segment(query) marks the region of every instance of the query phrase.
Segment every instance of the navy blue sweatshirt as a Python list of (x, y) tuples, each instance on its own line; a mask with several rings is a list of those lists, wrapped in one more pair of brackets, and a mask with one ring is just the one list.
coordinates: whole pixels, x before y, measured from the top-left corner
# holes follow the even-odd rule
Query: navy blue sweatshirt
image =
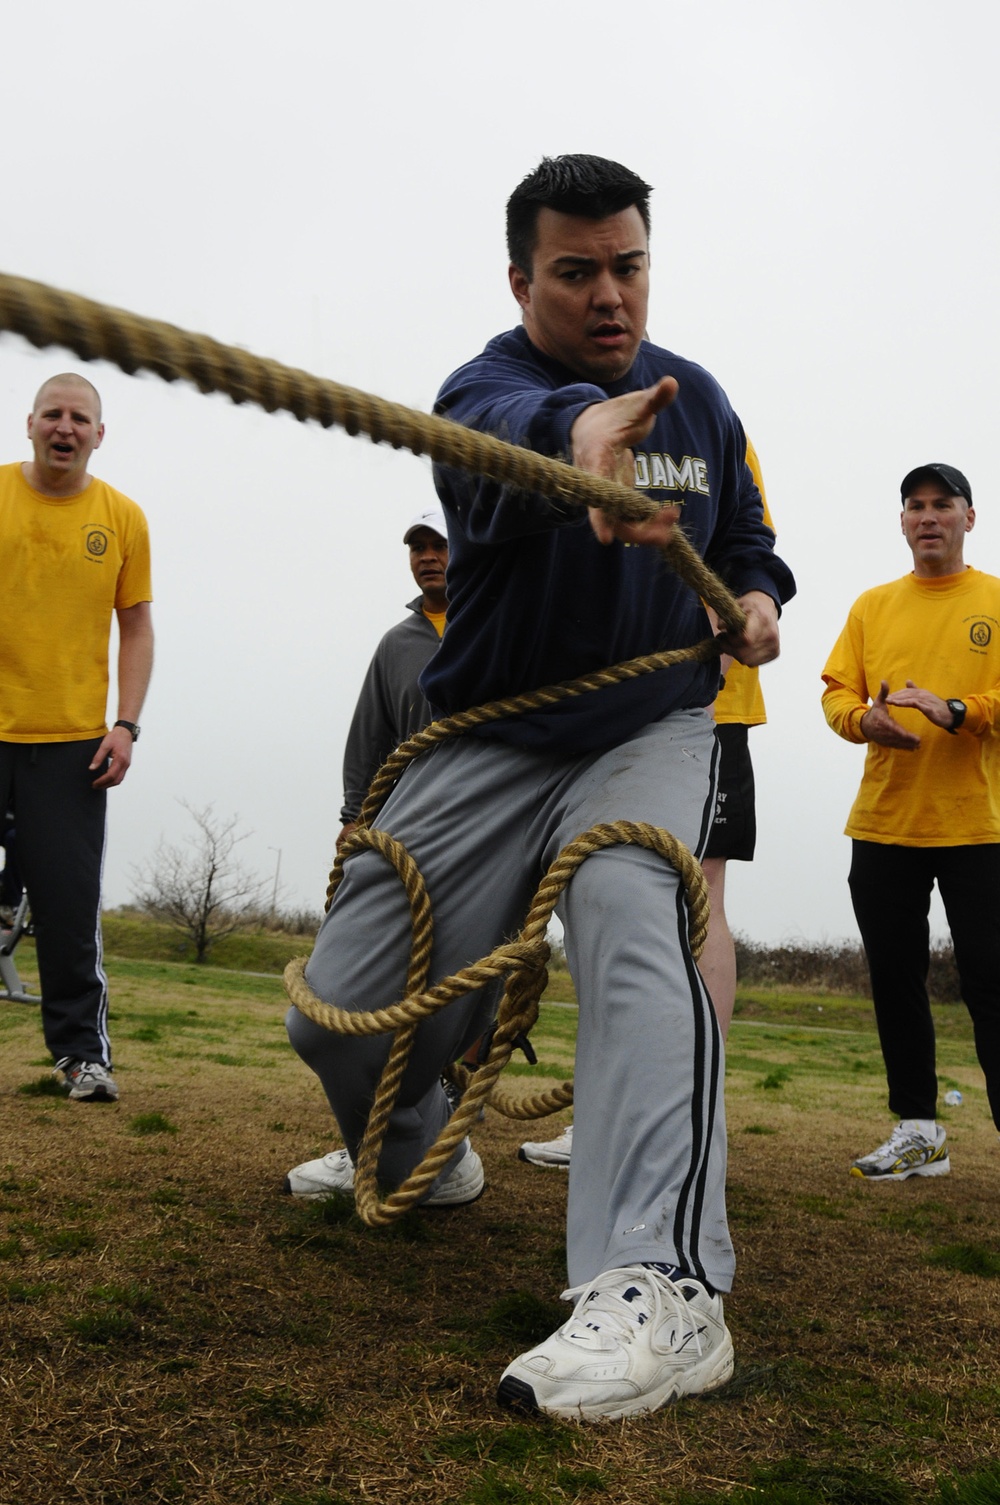
[[(654, 547), (598, 543), (584, 508), (547, 500), (439, 466), (434, 476), (449, 528), (448, 627), (439, 650), (421, 676), (421, 688), (437, 714), (448, 714), (479, 703), (571, 678), (636, 656), (691, 645), (710, 634), (708, 619), (695, 593), (678, 579)], [(569, 456), (571, 426), (585, 406), (675, 377), (680, 391), (636, 453), (636, 483), (641, 495), (682, 504), (681, 523), (691, 543), (736, 595), (760, 589), (782, 604), (796, 591), (790, 571), (774, 553), (772, 532), (763, 524), (761, 499), (745, 460), (746, 436), (721, 387), (703, 368), (644, 341), (627, 376), (603, 386), (583, 381), (534, 347), (521, 327), (491, 340), (482, 354), (453, 374), (442, 387), (434, 410), (473, 428), (552, 456)], [(718, 667), (710, 664), (677, 666), (481, 729), (481, 735), (558, 754), (583, 753), (619, 743), (642, 726), (677, 709), (709, 705), (719, 689)]]

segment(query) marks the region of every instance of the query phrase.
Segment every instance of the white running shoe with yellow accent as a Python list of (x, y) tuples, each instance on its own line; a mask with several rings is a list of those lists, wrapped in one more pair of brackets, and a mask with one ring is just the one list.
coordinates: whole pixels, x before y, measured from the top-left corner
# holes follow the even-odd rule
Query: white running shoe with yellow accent
[(946, 1144), (946, 1131), (939, 1125), (935, 1125), (935, 1137), (932, 1141), (907, 1121), (901, 1121), (893, 1130), (888, 1139), (870, 1154), (854, 1161), (850, 1170), (851, 1176), (871, 1181), (902, 1181), (913, 1176), (941, 1176), (950, 1173), (950, 1162)]

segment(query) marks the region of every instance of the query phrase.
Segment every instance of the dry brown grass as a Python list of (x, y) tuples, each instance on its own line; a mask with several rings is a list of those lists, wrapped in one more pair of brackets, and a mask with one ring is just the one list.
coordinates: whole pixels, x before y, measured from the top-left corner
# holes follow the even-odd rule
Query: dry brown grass
[[(387, 1233), (364, 1230), (347, 1206), (299, 1204), (279, 1194), (285, 1168), (337, 1143), (314, 1080), (285, 1045), (278, 986), (182, 968), (128, 963), (113, 969), (120, 1104), (80, 1105), (19, 1090), (44, 1076), (38, 1018), (25, 1006), (0, 1005), (0, 1291), (5, 1292), (0, 1453), (1, 1498), (27, 1505), (174, 1501), (234, 1505), (403, 1505), (534, 1505), (573, 1500), (639, 1505), (722, 1495), (779, 1462), (857, 1473), (854, 1501), (935, 1498), (935, 1476), (980, 1468), (1000, 1443), (999, 1281), (929, 1263), (935, 1249), (962, 1246), (997, 1255), (1000, 1158), (967, 1039), (957, 1023), (942, 1045), (949, 1080), (960, 1081), (968, 1101), (952, 1115), (953, 1174), (948, 1178), (869, 1188), (846, 1176), (847, 1164), (886, 1124), (875, 1036), (835, 1020), (825, 998), (822, 1030), (795, 1025), (819, 1006), (781, 1002), (783, 1025), (736, 1021), (729, 1082), (732, 1226), (740, 1258), (739, 1286), (726, 1306), (739, 1362), (728, 1390), (625, 1425), (582, 1428), (515, 1419), (495, 1406), (494, 1385), (507, 1360), (559, 1321), (565, 1175), (525, 1167), (514, 1155), (524, 1128), (489, 1115), (476, 1140), (487, 1166), (488, 1192), (471, 1209), (412, 1215)], [(540, 1031), (543, 1061), (566, 1052), (567, 1010), (550, 1010)], [(865, 1493), (885, 1479), (903, 1494)]]

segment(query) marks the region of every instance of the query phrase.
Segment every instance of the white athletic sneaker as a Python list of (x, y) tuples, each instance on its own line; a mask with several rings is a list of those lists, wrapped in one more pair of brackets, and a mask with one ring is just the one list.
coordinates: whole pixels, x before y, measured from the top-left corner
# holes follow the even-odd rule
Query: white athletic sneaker
[(55, 1062), (53, 1074), (61, 1071), (71, 1099), (83, 1101), (116, 1101), (119, 1096), (119, 1090), (110, 1069), (98, 1062), (80, 1062), (67, 1057)]
[(555, 1139), (543, 1142), (524, 1142), (518, 1150), (518, 1157), (523, 1161), (536, 1165), (546, 1167), (568, 1168), (571, 1158), (573, 1128), (571, 1124)]
[(873, 1181), (902, 1181), (912, 1176), (939, 1176), (949, 1174), (950, 1162), (946, 1146), (946, 1132), (940, 1125), (936, 1125), (936, 1138), (931, 1140), (904, 1121), (895, 1127), (887, 1140), (870, 1154), (853, 1162), (850, 1171), (851, 1176)]
[(420, 1205), (426, 1207), (455, 1207), (470, 1204), (479, 1198), (485, 1188), (485, 1174), (482, 1160), (466, 1137), (465, 1142), (466, 1154), (443, 1180), (439, 1182), (435, 1191)]
[(352, 1193), (354, 1186), (354, 1165), (346, 1149), (341, 1149), (329, 1153), (320, 1158), (302, 1164), (294, 1168), (286, 1175), (283, 1188), (285, 1194), (308, 1199), (317, 1199), (337, 1192)]
[(733, 1344), (724, 1320), (721, 1297), (709, 1294), (699, 1281), (675, 1271), (671, 1279), (655, 1266), (633, 1265), (604, 1272), (595, 1282), (563, 1293), (564, 1299), (578, 1298), (572, 1316), (549, 1339), (519, 1357), (503, 1372), (498, 1391), (498, 1401), (514, 1408), (582, 1420), (616, 1420), (654, 1410), (680, 1397), (715, 1390), (730, 1378), (733, 1368)]
[[(337, 1192), (354, 1193), (355, 1168), (347, 1149), (340, 1149), (315, 1160), (304, 1163), (292, 1169), (285, 1177), (284, 1193), (304, 1199), (319, 1199)], [(481, 1159), (466, 1137), (466, 1153), (432, 1194), (419, 1205), (426, 1207), (460, 1206), (476, 1201), (485, 1187), (485, 1174)]]

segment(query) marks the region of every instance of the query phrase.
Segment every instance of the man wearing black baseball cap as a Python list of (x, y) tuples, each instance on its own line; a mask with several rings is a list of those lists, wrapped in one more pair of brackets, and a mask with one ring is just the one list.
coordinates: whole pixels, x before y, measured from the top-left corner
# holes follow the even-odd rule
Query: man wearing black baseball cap
[(862, 782), (845, 831), (854, 841), (849, 885), (870, 971), (873, 999), (889, 1087), (889, 1107), (899, 1121), (883, 1145), (853, 1163), (850, 1174), (871, 1181), (947, 1174), (950, 1168), (945, 1129), (938, 1124), (934, 1029), (927, 993), (930, 894), (936, 879), (951, 929), (963, 1000), (969, 1009), (994, 1121), (1000, 1129), (1000, 580), (964, 564), (964, 541), (976, 522), (970, 485), (961, 470), (936, 462), (912, 469), (902, 481), (902, 531), (913, 557), (912, 573), (859, 597), (824, 669), (823, 709), (832, 728), (848, 741), (869, 744)]

